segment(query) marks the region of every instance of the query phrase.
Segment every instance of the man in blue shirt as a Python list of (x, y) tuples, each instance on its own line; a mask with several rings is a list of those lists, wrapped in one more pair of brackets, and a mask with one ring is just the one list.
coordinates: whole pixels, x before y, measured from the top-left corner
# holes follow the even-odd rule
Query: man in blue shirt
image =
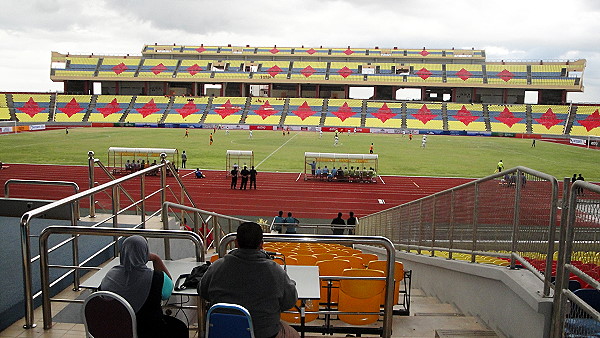
[(299, 224), (299, 220), (293, 217), (291, 212), (288, 212), (288, 216), (289, 217), (285, 218), (286, 228), (286, 234), (296, 234), (297, 232), (297, 225)]
[(274, 230), (278, 232), (278, 233), (282, 233), (282, 226), (284, 222), (285, 224), (285, 219), (283, 216), (283, 211), (279, 211), (278, 216), (274, 217), (271, 228), (271, 230)]

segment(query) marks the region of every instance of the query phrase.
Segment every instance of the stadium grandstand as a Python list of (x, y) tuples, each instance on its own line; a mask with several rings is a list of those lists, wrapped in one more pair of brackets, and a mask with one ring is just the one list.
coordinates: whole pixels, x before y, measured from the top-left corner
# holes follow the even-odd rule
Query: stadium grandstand
[[(50, 80), (64, 83), (64, 93), (5, 93), (0, 99), (0, 120), (29, 124), (35, 123), (87, 125), (102, 123), (133, 126), (200, 127), (204, 125), (245, 125), (266, 128), (293, 127), (360, 128), (361, 132), (398, 132), (402, 130), (440, 134), (467, 134), (528, 137), (600, 136), (600, 106), (573, 103), (568, 100), (568, 93), (583, 91), (583, 76), (587, 60), (553, 61), (487, 61), (485, 50), (461, 49), (337, 48), (161, 45), (143, 45), (141, 56), (75, 55), (52, 52), (51, 59)], [(412, 89), (420, 92), (419, 98), (408, 101), (395, 99), (400, 89)], [(355, 88), (370, 88), (374, 94), (368, 99), (351, 99), (350, 92)], [(526, 93), (537, 96), (537, 104), (525, 103)]]
[[(255, 220), (263, 227), (266, 253), (313, 288), (280, 317), (306, 336), (427, 337), (583, 337), (600, 335), (600, 189), (597, 183), (558, 178), (521, 165), (480, 178), (379, 175), (379, 154), (372, 154), (303, 153), (304, 181), (298, 172), (260, 172), (259, 190), (229, 189), (229, 157), (226, 170), (205, 170), (206, 177), (178, 165), (179, 149), (119, 147), (119, 163), (145, 159), (146, 166), (112, 168), (91, 150), (83, 164), (58, 166), (11, 163), (0, 172), (5, 191), (0, 222), (16, 223), (0, 241), (8, 249), (0, 255), (0, 268), (20, 267), (4, 279), (11, 285), (23, 285), (23, 294), (16, 292), (0, 302), (0, 328), (9, 327), (2, 336), (39, 326), (65, 336), (76, 327), (84, 331), (80, 315), (84, 298), (100, 286), (99, 276), (117, 262), (118, 236), (147, 235), (152, 252), (161, 252), (176, 278), (205, 261), (219, 259), (231, 248), (238, 224)], [(242, 141), (252, 141), (264, 130), (283, 130), (284, 145), (298, 135), (287, 137), (285, 131), (321, 131), (336, 132), (359, 133), (426, 135), (453, 135), (525, 138), (543, 139), (600, 148), (600, 104), (572, 103), (568, 94), (583, 91), (584, 59), (564, 61), (487, 61), (485, 49), (388, 48), (167, 45), (143, 45), (141, 55), (79, 55), (51, 52), (50, 80), (65, 84), (61, 93), (0, 93), (0, 133), (70, 127), (123, 127), (186, 128), (178, 138), (188, 140), (188, 128), (214, 130), (251, 130)], [(205, 332), (204, 304), (195, 287), (178, 289), (166, 305), (190, 327), (190, 337), (202, 337)], [(313, 221), (293, 226), (294, 234), (278, 234), (277, 224), (261, 218), (284, 207)], [(339, 209), (363, 211), (356, 226), (337, 228), (326, 217)], [(316, 159), (333, 167), (350, 166), (346, 179), (325, 175), (315, 176)], [(254, 167), (254, 151), (228, 149), (238, 157), (232, 163)], [(12, 185), (62, 185), (58, 188), (9, 190)], [(413, 89), (420, 93), (416, 100), (397, 99), (400, 90)], [(355, 88), (373, 90), (369, 99), (351, 97)], [(536, 103), (525, 102), (532, 92), (537, 98)], [(68, 176), (73, 182), (53, 181)], [(367, 194), (374, 205), (363, 203)], [(206, 205), (225, 210), (205, 210)], [(38, 327), (35, 336), (46, 333)], [(24, 307), (25, 319), (18, 320)]]

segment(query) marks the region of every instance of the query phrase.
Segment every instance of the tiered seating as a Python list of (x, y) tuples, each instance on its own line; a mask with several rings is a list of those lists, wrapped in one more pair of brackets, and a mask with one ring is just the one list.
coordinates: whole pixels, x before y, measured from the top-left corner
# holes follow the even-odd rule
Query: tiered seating
[(184, 54), (217, 54), (219, 47), (217, 46), (183, 46), (182, 51), (180, 51)]
[(245, 71), (242, 67), (243, 61), (235, 60), (227, 60), (228, 65), (224, 71), (215, 71), (214, 76), (215, 79), (248, 79), (250, 74), (250, 73)]
[(327, 62), (311, 61), (304, 62), (298, 61), (294, 61), (291, 73), (291, 79), (295, 81), (308, 81), (306, 82), (325, 80), (325, 76), (327, 69)]
[(406, 56), (408, 57), (421, 58), (431, 58), (433, 57), (438, 58), (442, 56), (442, 50), (430, 50), (424, 49), (420, 50), (416, 49), (407, 49), (406, 52)]
[(486, 127), (483, 112), (483, 106), (480, 104), (466, 104), (466, 105), (451, 103), (447, 103), (448, 129), (451, 130), (485, 131), (486, 131)]
[(363, 63), (357, 62), (330, 62), (329, 80), (332, 81), (348, 82), (353, 81), (364, 81), (364, 77), (359, 69), (359, 66), (362, 66)]
[(432, 129), (443, 130), (443, 118), (441, 109), (442, 107), (441, 103), (406, 103), (406, 124), (408, 129)]
[[(532, 85), (557, 85), (561, 86), (568, 85), (575, 85), (575, 78), (570, 78), (566, 76), (568, 75), (565, 64), (545, 64), (543, 65), (531, 65), (531, 81)], [(564, 70), (565, 76), (562, 76)]]
[(572, 135), (583, 135), (600, 136), (600, 106), (578, 106), (577, 109), (575, 119), (572, 126), (570, 133)]
[(360, 127), (361, 121), (362, 100), (342, 99), (328, 99), (328, 111), (326, 112), (326, 116), (324, 124), (326, 126)]
[(285, 119), (284, 124), (289, 125), (308, 125), (317, 126), (320, 124), (321, 114), (323, 107), (323, 99), (309, 98), (289, 98), (289, 108)]
[(487, 78), (489, 84), (511, 84), (513, 85), (518, 84), (527, 85), (527, 65), (513, 65), (491, 64), (487, 64), (486, 67)]
[(176, 69), (178, 61), (174, 59), (144, 59), (142, 65), (139, 70), (138, 77), (161, 78), (172, 78), (173, 74)]
[(414, 63), (410, 65), (412, 69), (410, 75), (407, 76), (407, 82), (427, 83), (428, 82), (442, 82), (442, 64), (422, 64)]
[(256, 51), (256, 54), (261, 55), (291, 55), (292, 49), (293, 48), (285, 47), (258, 47)]
[(312, 56), (314, 57), (325, 56), (329, 55), (329, 49), (327, 48), (314, 48), (310, 47), (306, 48), (302, 47), (300, 48), (295, 48), (294, 55), (301, 56)]
[(204, 123), (211, 124), (239, 124), (246, 102), (247, 98), (243, 97), (215, 97), (213, 99), (211, 107), (206, 116)]
[(279, 125), (284, 107), (285, 99), (279, 98), (252, 97), (245, 122), (251, 125)]
[(211, 60), (182, 60), (182, 61), (176, 75), (176, 78), (191, 78), (195, 79), (200, 78), (210, 78), (211, 74), (211, 69), (208, 67), (210, 62), (211, 63), (215, 62)]
[(563, 134), (568, 115), (569, 106), (560, 106), (556, 105), (552, 106), (544, 105), (531, 105), (532, 125), (532, 132), (536, 134), (551, 134), (558, 135)]
[(4, 94), (0, 94), (0, 120), (10, 120), (10, 114), (8, 106), (6, 99), (6, 95)]
[(36, 94), (32, 95), (28, 94), (12, 94), (16, 117), (19, 122), (47, 122), (49, 119), (50, 94)]
[(367, 102), (365, 127), (375, 127), (396, 128), (400, 128), (402, 125), (402, 117), (401, 113), (402, 107), (402, 103), (380, 102)]
[(391, 71), (394, 65), (398, 69), (404, 67), (397, 64), (391, 63), (372, 63), (372, 66), (379, 67), (379, 72), (375, 74), (367, 74), (367, 81), (391, 82), (403, 82), (404, 76)]
[(488, 109), (490, 121), (491, 129), (492, 132), (502, 132), (525, 133), (527, 125), (526, 118), (526, 105), (488, 105)]
[(113, 95), (98, 95), (95, 107), (91, 112), (87, 121), (91, 122), (110, 123), (119, 122), (126, 109), (128, 108), (133, 96)]
[(111, 58), (107, 57), (103, 59), (103, 60), (98, 73), (98, 77), (134, 77), (136, 71), (140, 63), (140, 58)]
[(56, 69), (54, 73), (57, 76), (87, 77), (91, 77), (93, 76), (98, 63), (99, 57), (88, 57), (84, 58), (80, 57), (66, 57), (66, 66), (64, 70), (60, 69)]
[(446, 64), (446, 75), (448, 83), (483, 83), (483, 74), (482, 65), (476, 64)]
[(135, 123), (158, 123), (164, 114), (169, 102), (169, 98), (162, 96), (138, 96), (132, 108), (127, 115), (124, 122)]
[(209, 98), (207, 97), (197, 97), (193, 98), (185, 97), (175, 97), (172, 108), (169, 111), (164, 121), (166, 123), (199, 123), (208, 104)]
[(90, 103), (91, 97), (90, 95), (57, 95), (56, 102), (56, 108), (55, 112), (54, 121), (59, 122), (82, 122)]
[(258, 63), (262, 64), (259, 69), (253, 77), (255, 79), (285, 79), (287, 78), (290, 62), (291, 61), (262, 61)]
[(331, 56), (347, 57), (348, 56), (363, 56), (367, 55), (367, 49), (361, 48), (332, 48), (331, 51)]

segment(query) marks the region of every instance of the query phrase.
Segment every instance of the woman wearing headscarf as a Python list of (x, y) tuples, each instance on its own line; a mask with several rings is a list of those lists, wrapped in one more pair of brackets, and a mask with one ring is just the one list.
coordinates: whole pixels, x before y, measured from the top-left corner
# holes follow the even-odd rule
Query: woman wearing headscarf
[[(136, 313), (138, 337), (188, 337), (189, 333), (186, 325), (176, 318), (164, 315), (161, 306), (161, 301), (169, 298), (173, 290), (173, 284), (172, 279), (166, 267), (159, 256), (149, 251), (147, 239), (138, 235), (129, 237), (123, 241), (120, 258), (120, 264), (110, 269), (100, 284), (100, 289), (104, 291), (111, 291), (125, 298)], [(146, 266), (147, 261), (152, 261), (154, 270)]]

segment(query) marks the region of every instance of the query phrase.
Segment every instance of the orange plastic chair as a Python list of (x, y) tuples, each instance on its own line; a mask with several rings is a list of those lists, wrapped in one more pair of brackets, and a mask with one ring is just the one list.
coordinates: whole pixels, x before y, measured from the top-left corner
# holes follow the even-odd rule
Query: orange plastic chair
[[(300, 314), (299, 309), (301, 305), (301, 301), (299, 299), (296, 304), (297, 308), (295, 306), (287, 311), (294, 311), (291, 313), (280, 313), (280, 319), (291, 323), (301, 323), (301, 318)], [(307, 300), (305, 308), (306, 311), (318, 311), (319, 309), (318, 302), (315, 300)], [(313, 321), (318, 318), (318, 314), (314, 313), (315, 314), (309, 313), (305, 313), (305, 323)]]
[[(344, 271), (351, 268), (351, 264), (345, 260), (327, 260), (318, 262), (316, 266), (319, 266), (319, 276), (342, 276)], [(321, 280), (320, 299), (320, 304), (324, 304), (329, 309), (333, 303), (337, 304), (339, 297), (339, 289), (340, 281), (333, 281)]]
[(334, 259), (337, 256), (333, 253), (318, 253), (313, 255), (317, 258), (317, 261), (325, 261)]
[(364, 266), (368, 266), (369, 262), (373, 261), (377, 261), (379, 258), (376, 254), (366, 253), (355, 253), (357, 254), (353, 254), (353, 256), (361, 257), (363, 261)]
[[(373, 312), (373, 314), (339, 314), (338, 317), (343, 322), (353, 325), (364, 325), (374, 323), (379, 319), (380, 301), (385, 289), (385, 280), (344, 279), (340, 281), (339, 301), (338, 310), (341, 312)], [(343, 276), (362, 277), (385, 277), (383, 271), (367, 269), (348, 269), (343, 272)]]
[(365, 268), (362, 258), (355, 256), (336, 256), (335, 260), (346, 260), (350, 262), (352, 268), (360, 269), (364, 269)]
[[(399, 291), (400, 285), (404, 278), (404, 271), (403, 264), (399, 262), (394, 262), (394, 304), (399, 304)], [(383, 271), (387, 277), (387, 261), (378, 260), (376, 261), (371, 261), (368, 265), (368, 269), (377, 270)], [(385, 292), (382, 296), (382, 300), (381, 304), (385, 304)]]
[(315, 256), (311, 255), (294, 255), (289, 257), (296, 259), (296, 264), (292, 264), (288, 263), (288, 264), (293, 265), (303, 265), (312, 266), (316, 265), (317, 259)]
[[(298, 265), (296, 259), (292, 257), (285, 257), (285, 261), (286, 265)], [(279, 264), (279, 265), (283, 265), (284, 263), (282, 259), (277, 258), (273, 260)]]

